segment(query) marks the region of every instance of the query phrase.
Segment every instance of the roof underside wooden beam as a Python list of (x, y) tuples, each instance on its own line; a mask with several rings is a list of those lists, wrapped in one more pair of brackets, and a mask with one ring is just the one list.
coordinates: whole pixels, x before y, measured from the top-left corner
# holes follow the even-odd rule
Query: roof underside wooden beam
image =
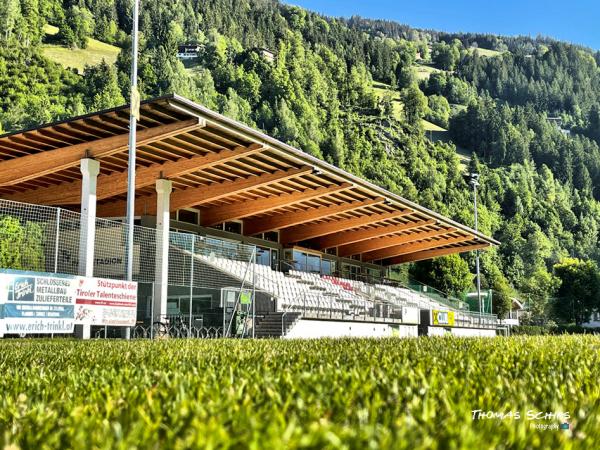
[(327, 235), (358, 227), (380, 222), (408, 215), (413, 212), (409, 210), (403, 210), (386, 213), (368, 215), (356, 218), (313, 224), (308, 224), (294, 227), (283, 230), (280, 235), (280, 243), (285, 244), (294, 243)]
[[(220, 164), (263, 151), (263, 147), (258, 144), (252, 144), (247, 147), (237, 147), (231, 150), (227, 149), (218, 152), (195, 156), (139, 168), (136, 171), (136, 189), (153, 185), (158, 178), (172, 178), (208, 168), (216, 164)], [(4, 198), (16, 201), (50, 205), (76, 205), (80, 203), (81, 181), (75, 181), (59, 185), (42, 188), (21, 193), (4, 196)], [(99, 175), (97, 182), (97, 200), (103, 200), (127, 192), (127, 171)]]
[[(225, 182), (173, 191), (170, 197), (170, 211), (180, 209), (194, 207), (230, 196), (242, 193), (271, 183), (280, 182), (312, 172), (312, 167), (304, 166), (304, 167), (278, 171)], [(157, 195), (153, 194), (138, 198), (135, 203), (136, 215), (155, 215), (157, 206)], [(97, 209), (97, 215), (101, 217), (114, 217), (123, 215), (126, 207), (126, 201), (118, 201), (99, 205)]]
[(393, 265), (429, 259), (456, 253), (462, 253), (485, 248), (489, 246), (489, 243), (482, 243), (480, 244), (475, 244), (466, 246), (458, 247), (445, 248), (421, 251), (410, 253), (385, 260), (384, 261), (384, 265)]
[(400, 232), (407, 231), (418, 228), (436, 224), (437, 220), (433, 219), (428, 220), (424, 220), (376, 227), (367, 229), (355, 230), (351, 230), (320, 237), (315, 242), (319, 248), (323, 249), (337, 247), (342, 245), (355, 243)]
[(341, 246), (338, 249), (338, 256), (343, 257), (348, 257), (353, 255), (360, 254), (403, 244), (420, 241), (424, 239), (446, 235), (452, 232), (456, 232), (455, 228), (447, 229), (425, 231), (416, 231), (412, 233), (399, 236), (391, 236), (368, 240), (352, 244)]
[(424, 250), (429, 250), (448, 245), (460, 243), (473, 239), (473, 236), (459, 236), (445, 239), (439, 239), (428, 241), (397, 245), (374, 251), (363, 254), (363, 261), (376, 261)]
[[(0, 161), (0, 186), (10, 186), (72, 167), (77, 166), (82, 158), (100, 158), (109, 156), (127, 149), (129, 135), (127, 133), (56, 149), (48, 150), (8, 160)], [(189, 120), (138, 130), (137, 135), (137, 146), (145, 145), (205, 126), (205, 121), (195, 118)]]
[(279, 214), (274, 216), (247, 220), (244, 225), (244, 231), (246, 235), (254, 235), (270, 231), (277, 230), (310, 222), (343, 213), (345, 213), (366, 207), (383, 203), (385, 199), (379, 196), (378, 198), (364, 201), (356, 201), (339, 205), (325, 206), (317, 208), (313, 208), (300, 212)]
[(201, 213), (201, 222), (203, 226), (212, 226), (226, 221), (240, 219), (254, 215), (261, 214), (272, 210), (336, 193), (351, 188), (352, 184), (348, 183), (344, 183), (340, 185), (335, 185), (285, 194), (260, 199), (241, 202), (204, 209)]

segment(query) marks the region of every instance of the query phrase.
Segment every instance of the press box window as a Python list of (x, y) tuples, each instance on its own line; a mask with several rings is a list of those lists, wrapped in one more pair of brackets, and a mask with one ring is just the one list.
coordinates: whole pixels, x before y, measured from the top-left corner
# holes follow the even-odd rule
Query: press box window
[(239, 222), (225, 222), (224, 226), (224, 230), (228, 232), (238, 234), (242, 234), (242, 224)]
[(199, 215), (197, 211), (183, 210), (179, 210), (178, 213), (178, 221), (186, 223), (188, 223), (196, 225), (199, 223)]
[(263, 239), (267, 241), (274, 242), (279, 242), (279, 233), (276, 231), (270, 231), (272, 232), (267, 232), (263, 234)]

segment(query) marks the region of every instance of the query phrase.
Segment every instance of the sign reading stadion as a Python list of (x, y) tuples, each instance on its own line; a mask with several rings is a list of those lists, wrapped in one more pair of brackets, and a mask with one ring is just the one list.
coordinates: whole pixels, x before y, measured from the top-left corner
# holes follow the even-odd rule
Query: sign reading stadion
[(94, 278), (63, 275), (49, 275), (32, 272), (9, 271), (0, 273), (0, 334), (48, 334), (73, 333), (75, 324), (110, 326), (133, 326), (136, 320), (137, 306), (137, 283)]

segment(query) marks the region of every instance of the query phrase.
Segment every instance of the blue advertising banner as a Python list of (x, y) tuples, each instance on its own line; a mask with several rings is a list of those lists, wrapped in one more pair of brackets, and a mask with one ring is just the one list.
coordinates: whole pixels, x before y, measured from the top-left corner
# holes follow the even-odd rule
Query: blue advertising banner
[(58, 275), (46, 275), (23, 272), (13, 272), (11, 273), (0, 273), (0, 310), (2, 310), (0, 334), (49, 334), (72, 333), (74, 329), (74, 315), (77, 284), (76, 277), (62, 277)]
[(103, 326), (134, 326), (137, 318), (137, 283), (118, 280), (55, 274), (1, 270), (0, 275), (0, 337), (4, 334), (36, 334), (73, 333), (75, 324)]

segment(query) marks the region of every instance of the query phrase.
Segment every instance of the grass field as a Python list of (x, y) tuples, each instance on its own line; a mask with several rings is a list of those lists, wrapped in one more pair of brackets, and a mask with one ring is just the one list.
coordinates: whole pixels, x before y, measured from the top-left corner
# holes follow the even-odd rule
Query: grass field
[(438, 72), (442, 72), (442, 70), (426, 65), (417, 64), (416, 67), (417, 78), (420, 80), (429, 79), (432, 73)]
[[(110, 64), (114, 64), (120, 51), (119, 47), (104, 43), (94, 39), (89, 39), (87, 48), (83, 49), (72, 49), (62, 46), (54, 44), (43, 44), (42, 49), (44, 56), (53, 61), (58, 63), (67, 68), (75, 68), (81, 73), (83, 72), (85, 65), (95, 65), (100, 63), (103, 59)], [(58, 28), (50, 25), (45, 25), (44, 30), (47, 35), (54, 35), (58, 33)]]
[[(485, 339), (438, 338), (385, 339), (218, 341), (125, 341), (17, 340), (0, 342), (0, 449), (95, 448), (200, 448), (271, 449), (296, 448), (401, 449), (570, 448), (593, 449), (600, 440), (600, 338), (588, 336), (558, 336)], [(533, 428), (536, 424), (558, 426), (564, 419), (541, 419), (539, 413), (569, 413), (569, 430), (542, 430)], [(520, 411), (520, 419), (473, 419), (473, 410), (503, 413)], [(528, 411), (538, 417), (528, 420)]]
[(429, 131), (446, 132), (447, 130), (435, 124), (424, 119), (422, 119), (423, 124), (425, 131)]
[[(373, 82), (373, 88), (376, 95), (380, 98), (390, 92), (392, 100), (393, 113), (394, 117), (398, 120), (403, 120), (402, 116), (403, 110), (403, 106), (402, 102), (400, 98), (400, 93), (396, 90), (392, 89), (389, 85), (379, 82)], [(446, 130), (432, 123), (422, 119), (423, 126), (426, 131), (446, 131)]]
[(495, 57), (499, 56), (503, 54), (503, 52), (501, 52), (489, 49), (479, 48), (470, 48), (469, 51), (472, 52), (476, 51), (478, 52), (480, 56), (487, 57)]

